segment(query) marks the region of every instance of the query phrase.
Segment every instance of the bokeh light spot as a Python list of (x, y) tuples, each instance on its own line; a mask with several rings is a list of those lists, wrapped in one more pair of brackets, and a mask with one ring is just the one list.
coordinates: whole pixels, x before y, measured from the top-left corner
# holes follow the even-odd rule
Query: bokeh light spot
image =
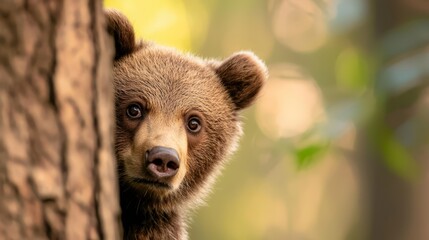
[(271, 77), (268, 81), (257, 103), (256, 110), (256, 116), (257, 122), (264, 134), (271, 138), (276, 139), (281, 137), (285, 138), (295, 136), (307, 130), (323, 117), (324, 111), (322, 99), (320, 91), (314, 80), (300, 72), (299, 68), (285, 64), (274, 67), (270, 70)]
[(275, 37), (283, 44), (293, 50), (300, 52), (310, 52), (315, 50), (322, 46), (325, 42), (328, 34), (327, 25), (327, 17), (323, 11), (316, 5), (314, 1), (308, 0), (283, 0), (277, 7), (273, 9), (272, 26)]

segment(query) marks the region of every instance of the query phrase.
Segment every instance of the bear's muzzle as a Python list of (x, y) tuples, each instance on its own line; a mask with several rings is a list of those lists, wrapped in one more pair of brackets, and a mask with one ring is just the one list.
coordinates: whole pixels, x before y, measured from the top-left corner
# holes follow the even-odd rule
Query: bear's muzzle
[(166, 180), (176, 175), (180, 166), (179, 156), (176, 150), (172, 148), (158, 146), (146, 151), (146, 159), (147, 169), (151, 176), (158, 180), (163, 181), (161, 180)]

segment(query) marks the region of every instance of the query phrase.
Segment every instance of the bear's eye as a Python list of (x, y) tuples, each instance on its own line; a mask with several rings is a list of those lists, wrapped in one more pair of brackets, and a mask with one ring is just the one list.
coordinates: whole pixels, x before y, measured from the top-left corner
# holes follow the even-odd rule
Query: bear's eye
[(142, 117), (142, 109), (140, 105), (135, 103), (129, 105), (126, 111), (127, 116), (133, 119), (136, 119)]
[(189, 118), (187, 125), (188, 130), (193, 133), (198, 133), (201, 129), (201, 123), (199, 118), (194, 116), (194, 117)]

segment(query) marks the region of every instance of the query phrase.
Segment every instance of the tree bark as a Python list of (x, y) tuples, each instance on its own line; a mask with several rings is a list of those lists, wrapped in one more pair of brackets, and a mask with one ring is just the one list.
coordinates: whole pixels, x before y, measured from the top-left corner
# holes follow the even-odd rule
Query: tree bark
[(93, 0), (70, 0), (50, 1), (28, 0), (2, 0), (0, 6), (0, 239), (119, 239), (119, 210), (115, 164), (113, 149), (113, 94), (111, 74), (112, 45), (108, 38), (104, 27), (101, 1)]
[[(407, 148), (413, 156), (421, 171), (415, 181), (405, 180), (387, 168), (380, 159), (380, 155), (371, 152), (368, 157), (369, 161), (370, 177), (370, 198), (371, 224), (369, 239), (384, 240), (398, 240), (407, 239), (420, 240), (429, 239), (429, 212), (427, 206), (429, 198), (429, 160), (428, 142), (423, 142)], [(406, 44), (396, 44), (404, 49), (395, 49), (388, 54), (381, 49), (383, 56), (380, 72), (399, 62), (412, 59), (421, 54), (429, 54), (429, 44), (428, 39), (418, 38), (427, 34), (427, 28), (422, 28), (420, 34), (412, 35), (417, 32), (407, 32), (407, 27), (419, 20), (428, 20), (429, 5), (426, 1), (409, 0), (394, 0), (390, 1), (378, 0), (371, 3), (374, 11), (375, 41), (376, 46), (383, 46), (383, 42), (388, 38), (392, 39), (392, 33), (396, 34), (396, 43), (405, 41), (399, 37), (411, 40), (414, 45), (409, 44), (408, 48), (405, 48)], [(381, 117), (384, 124), (395, 133), (408, 121), (426, 112), (428, 107), (427, 94), (428, 87), (427, 82), (429, 77), (426, 70), (426, 74), (417, 74), (416, 79), (411, 79), (411, 89), (406, 87), (393, 93), (383, 92), (385, 103), (384, 102), (385, 111)], [(420, 131), (424, 131), (423, 125), (419, 125)], [(384, 79), (385, 83), (394, 79)]]

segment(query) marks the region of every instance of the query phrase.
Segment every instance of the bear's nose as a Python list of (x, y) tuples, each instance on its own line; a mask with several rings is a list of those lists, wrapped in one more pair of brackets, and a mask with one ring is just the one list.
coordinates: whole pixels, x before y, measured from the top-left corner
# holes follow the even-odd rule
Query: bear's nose
[(165, 147), (157, 146), (146, 152), (147, 169), (152, 176), (158, 179), (160, 179), (174, 176), (177, 172), (180, 165), (178, 154), (175, 149)]

